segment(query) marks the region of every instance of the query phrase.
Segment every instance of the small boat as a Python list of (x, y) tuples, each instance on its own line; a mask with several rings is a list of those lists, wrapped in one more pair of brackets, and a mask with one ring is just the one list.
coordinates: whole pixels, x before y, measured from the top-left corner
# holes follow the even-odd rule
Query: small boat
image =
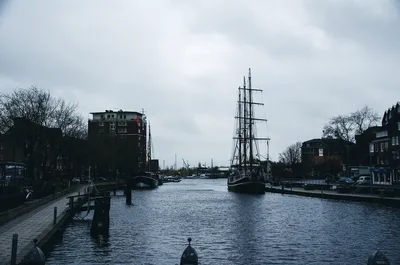
[(130, 182), (131, 187), (134, 189), (153, 189), (157, 187), (158, 187), (158, 180), (157, 175), (151, 172), (142, 172), (140, 173), (129, 180)]
[(198, 257), (197, 253), (194, 248), (191, 247), (191, 238), (188, 238), (188, 242), (189, 244), (184, 251), (181, 257), (180, 264), (181, 265), (198, 265)]
[(170, 176), (168, 176), (163, 179), (164, 183), (173, 182), (180, 182), (181, 180), (180, 178), (175, 176), (176, 177)]

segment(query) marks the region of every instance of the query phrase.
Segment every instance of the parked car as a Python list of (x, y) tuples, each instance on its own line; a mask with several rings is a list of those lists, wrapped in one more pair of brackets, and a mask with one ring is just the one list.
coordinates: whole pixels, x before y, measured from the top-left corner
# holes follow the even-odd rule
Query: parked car
[(354, 182), (351, 178), (345, 177), (341, 177), (338, 182), (339, 184), (346, 185), (350, 185), (354, 184)]
[(369, 176), (360, 176), (356, 183), (360, 185), (365, 184), (370, 184), (371, 182), (371, 177)]

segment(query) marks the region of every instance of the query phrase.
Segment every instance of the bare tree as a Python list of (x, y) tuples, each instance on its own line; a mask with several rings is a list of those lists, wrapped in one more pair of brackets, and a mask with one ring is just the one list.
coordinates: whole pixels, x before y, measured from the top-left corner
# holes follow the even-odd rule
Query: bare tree
[(323, 137), (332, 137), (338, 139), (340, 139), (353, 142), (354, 140), (354, 130), (355, 126), (354, 119), (349, 115), (344, 116), (342, 115), (338, 115), (338, 116), (331, 118), (331, 119), (328, 124), (325, 125), (323, 129)]
[(362, 108), (362, 109), (358, 110), (351, 114), (353, 121), (355, 129), (355, 134), (357, 135), (361, 134), (370, 127), (373, 126), (377, 125), (380, 120), (380, 116), (372, 109), (366, 105)]
[(279, 161), (291, 167), (292, 167), (297, 164), (301, 163), (301, 149), (302, 143), (300, 142), (296, 142), (296, 143), (289, 146), (281, 153), (279, 155)]
[(29, 88), (25, 89), (24, 88), (16, 90), (10, 94), (4, 93), (0, 94), (0, 133), (4, 133), (12, 127), (14, 118), (21, 117), (26, 119), (38, 125), (56, 128), (60, 128), (63, 134), (63, 135), (81, 138), (86, 136), (86, 124), (81, 116), (76, 112), (77, 104), (67, 103), (64, 99), (58, 98), (54, 98), (50, 93), (33, 86)]
[(329, 122), (323, 128), (323, 137), (330, 137), (344, 140), (352, 142), (356, 141), (355, 140), (355, 135), (364, 133), (363, 132), (367, 129), (372, 126), (377, 125), (380, 119), (379, 115), (375, 112), (368, 106), (364, 106), (363, 108), (356, 111), (350, 114), (346, 115), (339, 115), (331, 118)]

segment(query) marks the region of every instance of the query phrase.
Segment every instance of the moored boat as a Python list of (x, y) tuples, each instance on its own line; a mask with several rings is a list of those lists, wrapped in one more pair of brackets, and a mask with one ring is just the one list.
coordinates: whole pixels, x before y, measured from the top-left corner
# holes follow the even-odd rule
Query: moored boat
[(153, 173), (149, 172), (141, 172), (130, 179), (130, 184), (133, 189), (153, 189), (159, 186), (157, 176)]
[[(266, 171), (262, 165), (260, 158), (259, 149), (257, 145), (257, 141), (267, 141), (267, 147), (269, 143), (270, 138), (263, 138), (255, 137), (255, 132), (256, 128), (254, 126), (255, 121), (268, 121), (265, 119), (255, 118), (253, 114), (253, 109), (254, 105), (263, 105), (263, 103), (253, 102), (252, 91), (263, 91), (259, 89), (253, 89), (251, 86), (251, 71), (249, 68), (248, 87), (246, 85), (246, 79), (245, 77), (243, 87), (239, 87), (239, 95), (238, 106), (235, 131), (234, 144), (234, 150), (231, 162), (231, 173), (228, 178), (227, 182), (228, 190), (230, 191), (248, 193), (261, 194), (265, 193), (266, 179)], [(268, 153), (267, 155), (267, 164), (268, 162)]]

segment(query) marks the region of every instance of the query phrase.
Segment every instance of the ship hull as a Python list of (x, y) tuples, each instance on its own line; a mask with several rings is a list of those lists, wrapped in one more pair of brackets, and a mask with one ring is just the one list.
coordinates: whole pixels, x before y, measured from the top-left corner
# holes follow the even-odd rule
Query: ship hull
[(132, 188), (133, 189), (153, 189), (157, 188), (159, 184), (157, 179), (151, 177), (145, 176), (135, 176), (137, 177), (133, 177), (130, 181), (130, 185)]
[(265, 186), (266, 186), (265, 182), (261, 181), (251, 180), (247, 179), (243, 179), (236, 182), (228, 182), (228, 191), (236, 192), (240, 193), (257, 194), (265, 194)]

